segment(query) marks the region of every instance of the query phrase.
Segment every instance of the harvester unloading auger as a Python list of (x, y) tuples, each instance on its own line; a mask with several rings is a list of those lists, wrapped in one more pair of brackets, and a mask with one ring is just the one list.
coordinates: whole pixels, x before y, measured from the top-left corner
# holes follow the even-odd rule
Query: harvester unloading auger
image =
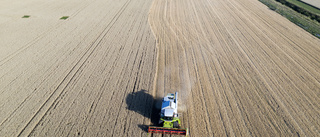
[(155, 133), (166, 134), (179, 135), (183, 135), (187, 136), (188, 134), (188, 129), (186, 128), (180, 128), (180, 124), (181, 124), (179, 117), (179, 115), (177, 111), (178, 107), (178, 92), (174, 93), (176, 94), (172, 94), (170, 93), (162, 99), (162, 103), (160, 116), (159, 125), (161, 125), (160, 127), (154, 126), (149, 126), (148, 131), (148, 133)]

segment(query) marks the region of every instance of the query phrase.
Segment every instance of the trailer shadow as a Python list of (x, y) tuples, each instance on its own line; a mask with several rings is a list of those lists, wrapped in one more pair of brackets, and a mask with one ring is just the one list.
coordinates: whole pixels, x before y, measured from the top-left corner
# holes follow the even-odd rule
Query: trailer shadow
[[(153, 126), (158, 126), (160, 109), (161, 107), (161, 98), (155, 98), (151, 95), (150, 95), (148, 91), (143, 89), (137, 92), (133, 92), (127, 95), (126, 99), (127, 109), (138, 113), (147, 118), (150, 119), (151, 122)], [(138, 125), (138, 127), (147, 132), (148, 128), (149, 125)]]

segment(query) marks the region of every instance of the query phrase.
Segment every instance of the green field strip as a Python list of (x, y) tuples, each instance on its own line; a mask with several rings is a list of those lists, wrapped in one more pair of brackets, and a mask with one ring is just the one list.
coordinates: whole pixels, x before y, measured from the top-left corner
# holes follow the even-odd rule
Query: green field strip
[(310, 12), (320, 15), (320, 10), (312, 6), (300, 1), (296, 0), (285, 0), (288, 1), (290, 3), (291, 3), (304, 9)]
[(29, 18), (31, 16), (29, 15), (25, 15), (21, 18)]
[(59, 19), (61, 20), (65, 20), (70, 17), (68, 16), (64, 16)]

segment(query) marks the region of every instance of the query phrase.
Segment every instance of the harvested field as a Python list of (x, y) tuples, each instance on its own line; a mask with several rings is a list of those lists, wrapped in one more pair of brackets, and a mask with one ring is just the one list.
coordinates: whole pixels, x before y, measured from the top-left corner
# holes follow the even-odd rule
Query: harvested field
[[(1, 28), (6, 33), (1, 33), (0, 66), (0, 135), (9, 137), (16, 136), (112, 136), (139, 136), (147, 134), (137, 125), (148, 125), (150, 119), (129, 109), (136, 109), (135, 102), (126, 102), (126, 98), (130, 93), (144, 90), (153, 91), (153, 83), (156, 64), (156, 51), (155, 40), (148, 23), (148, 14), (152, 1), (137, 0), (133, 1), (129, 0), (98, 0), (94, 1), (84, 0), (52, 1), (35, 0), (27, 2), (15, 0), (3, 4), (11, 4), (12, 9), (7, 11), (1, 8)], [(133, 96), (131, 100), (139, 98), (145, 103), (152, 102), (150, 96)], [(151, 105), (143, 109), (151, 114)], [(64, 16), (70, 16), (65, 20), (59, 20)], [(31, 16), (27, 18), (20, 18), (26, 14)]]
[(162, 96), (169, 91), (178, 90), (187, 106), (182, 119), (184, 127), (189, 127), (191, 136), (314, 136), (319, 135), (320, 123), (320, 98), (320, 59), (320, 40), (310, 35), (281, 16), (270, 10), (258, 1), (240, 0), (155, 0), (150, 11), (150, 21), (152, 29), (155, 33), (159, 49), (157, 81), (157, 96)]
[[(178, 91), (180, 96), (180, 109), (183, 127), (188, 127), (191, 136), (314, 136), (320, 135), (320, 40), (269, 9), (258, 1), (244, 0), (157, 0), (150, 1), (134, 0), (67, 0), (44, 1), (38, 0), (6, 0), (0, 2), (0, 27), (2, 31), (0, 46), (0, 135), (9, 136), (148, 136), (144, 129), (156, 119), (156, 115), (152, 115), (152, 104), (167, 93)], [(64, 20), (59, 19), (65, 16), (69, 16)], [(27, 18), (21, 18), (26, 15), (31, 15)]]

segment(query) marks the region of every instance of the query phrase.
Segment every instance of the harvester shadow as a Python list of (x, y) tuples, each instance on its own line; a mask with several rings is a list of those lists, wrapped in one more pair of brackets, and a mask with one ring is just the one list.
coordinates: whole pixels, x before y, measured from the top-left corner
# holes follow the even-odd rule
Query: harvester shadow
[(148, 132), (148, 126), (146, 125), (138, 125), (139, 128), (146, 132)]
[[(149, 119), (150, 119), (151, 122), (153, 126), (158, 126), (159, 120), (160, 119), (159, 117), (161, 105), (161, 99), (159, 98), (155, 98), (151, 95), (149, 94), (147, 90), (143, 90), (143, 89), (137, 92), (133, 92), (127, 95), (126, 99), (127, 109), (136, 112)], [(149, 125), (138, 125), (138, 127), (147, 132), (148, 128)]]

